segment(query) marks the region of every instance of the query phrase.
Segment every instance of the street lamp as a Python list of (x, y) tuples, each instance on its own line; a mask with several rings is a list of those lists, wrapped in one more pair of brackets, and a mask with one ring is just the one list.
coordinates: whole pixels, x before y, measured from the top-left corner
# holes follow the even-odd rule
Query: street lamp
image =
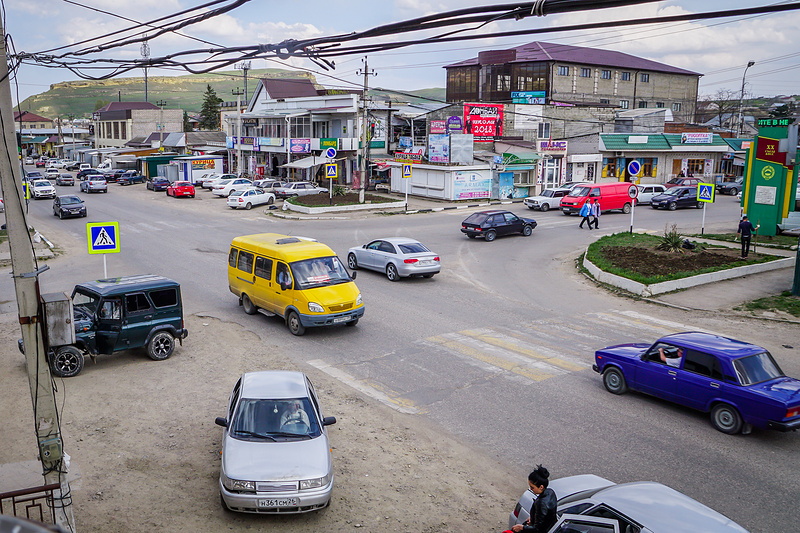
[(743, 129), (743, 119), (742, 110), (744, 93), (745, 85), (745, 80), (747, 69), (748, 69), (755, 64), (755, 61), (749, 60), (743, 74), (741, 92), (738, 114), (738, 136), (741, 137)]

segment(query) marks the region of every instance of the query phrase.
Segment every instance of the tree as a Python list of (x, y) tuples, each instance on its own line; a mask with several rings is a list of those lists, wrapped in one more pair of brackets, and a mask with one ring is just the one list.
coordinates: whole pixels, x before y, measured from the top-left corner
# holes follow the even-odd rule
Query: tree
[(183, 113), (183, 131), (185, 132), (189, 132), (193, 131), (193, 128), (189, 120), (189, 118), (188, 114), (185, 110)]
[(697, 113), (698, 118), (702, 117), (706, 121), (716, 117), (720, 128), (725, 128), (727, 123), (729, 128), (738, 126), (738, 110), (740, 93), (736, 91), (727, 89), (719, 89), (712, 95), (708, 95), (704, 97), (698, 102)]
[(97, 99), (94, 105), (94, 111), (96, 111), (101, 108), (109, 104), (110, 102), (111, 101), (101, 99)]
[(212, 87), (208, 83), (206, 92), (204, 93), (202, 106), (200, 114), (200, 129), (215, 130), (219, 129), (220, 114), (220, 104), (224, 101), (218, 97)]
[(770, 118), (790, 118), (794, 116), (798, 111), (797, 106), (792, 102), (788, 103), (776, 108), (769, 111)]

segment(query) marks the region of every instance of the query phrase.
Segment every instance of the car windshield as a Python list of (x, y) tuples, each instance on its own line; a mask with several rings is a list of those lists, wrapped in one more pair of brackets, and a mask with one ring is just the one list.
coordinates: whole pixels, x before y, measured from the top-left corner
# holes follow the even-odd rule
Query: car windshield
[(540, 196), (545, 197), (553, 197), (554, 195), (554, 190), (550, 189), (543, 190)]
[(430, 252), (430, 250), (422, 244), (417, 242), (418, 243), (412, 243), (400, 244), (398, 245), (401, 251), (405, 254), (421, 253)]
[(81, 200), (79, 197), (75, 196), (68, 196), (66, 197), (62, 197), (60, 201), (61, 205), (79, 204), (83, 202)]
[(235, 190), (234, 192), (233, 190), (229, 196), (229, 198), (234, 197), (236, 197), (241, 195), (246, 191), (242, 190)]
[(72, 297), (73, 308), (78, 311), (82, 311), (89, 317), (93, 316), (97, 308), (99, 300), (97, 296), (76, 290)]
[(344, 266), (337, 256), (330, 256), (310, 259), (293, 263), (290, 264), (295, 284), (296, 289), (305, 289), (333, 285), (350, 282), (351, 278)]
[(679, 184), (682, 182), (681, 178), (673, 178), (668, 181), (667, 184)]
[(468, 223), (478, 225), (480, 225), (486, 220), (487, 216), (485, 213), (474, 213), (464, 220), (464, 223)]
[(579, 197), (588, 196), (591, 187), (579, 186), (574, 188), (570, 192), (568, 196), (573, 197)]
[(243, 398), (239, 403), (232, 421), (229, 425), (231, 437), (242, 440), (277, 440), (277, 438), (311, 438), (319, 436), (321, 432), (320, 426), (311, 403), (308, 398), (283, 399), (253, 399)]
[(744, 357), (734, 360), (733, 363), (738, 379), (741, 385), (751, 385), (784, 376), (784, 374), (769, 352), (763, 352), (758, 354)]
[(661, 193), (662, 195), (671, 196), (677, 196), (682, 193), (685, 189), (677, 188), (671, 188)]
[(34, 187), (46, 187), (51, 185), (49, 182), (45, 181), (37, 181), (33, 183)]

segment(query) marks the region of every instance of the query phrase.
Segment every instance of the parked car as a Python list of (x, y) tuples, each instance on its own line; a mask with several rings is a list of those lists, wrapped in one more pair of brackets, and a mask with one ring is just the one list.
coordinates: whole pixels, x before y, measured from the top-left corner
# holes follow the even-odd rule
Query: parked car
[(75, 182), (74, 178), (71, 174), (61, 173), (56, 177), (55, 181), (56, 185), (74, 186)]
[(220, 181), (219, 183), (213, 186), (212, 193), (218, 196), (226, 197), (229, 196), (232, 191), (237, 190), (243, 190), (252, 187), (253, 185), (251, 180), (244, 178), (237, 178), (233, 179)]
[(66, 160), (56, 159), (49, 159), (46, 165), (48, 168), (65, 169), (66, 165)]
[(654, 184), (648, 184), (646, 185), (637, 185), (639, 190), (635, 201), (636, 205), (645, 204), (649, 204), (654, 196), (662, 194), (666, 191), (666, 187), (664, 185)]
[(92, 168), (90, 163), (80, 163), (79, 166), (79, 171), (87, 170)]
[(664, 184), (666, 188), (670, 188), (682, 186), (692, 186), (696, 187), (703, 181), (699, 178), (691, 177), (677, 177), (671, 179)]
[(328, 189), (324, 187), (320, 187), (310, 182), (290, 182), (281, 187), (275, 189), (274, 192), (277, 198), (284, 199), (295, 196), (299, 196), (324, 193), (328, 193)]
[(670, 210), (674, 210), (679, 207), (683, 208), (690, 207), (694, 207), (699, 209), (703, 207), (703, 202), (697, 201), (697, 187), (678, 187), (668, 188), (664, 193), (652, 197), (650, 206), (654, 209), (665, 208)]
[(81, 198), (76, 195), (63, 195), (55, 197), (53, 204), (53, 214), (61, 219), (68, 217), (87, 217), (87, 209), (85, 204)]
[(65, 170), (71, 171), (80, 170), (80, 162), (76, 161), (70, 161), (65, 165)]
[[(693, 499), (667, 486), (653, 482), (636, 482), (617, 484), (596, 475), (583, 474), (551, 480), (548, 487), (554, 491), (558, 502), (557, 511), (560, 519), (550, 532), (633, 533), (689, 532), (720, 533), (748, 533), (745, 529), (720, 513)], [(537, 497), (529, 488), (520, 498), (509, 518), (509, 529), (515, 525), (522, 524), (530, 518), (530, 510)]]
[(4, 212), (4, 205), (3, 200), (4, 199), (0, 198), (0, 212)]
[(286, 182), (274, 180), (259, 180), (253, 183), (255, 186), (267, 192), (274, 194), (277, 199), (276, 191), (282, 187), (286, 186)]
[(220, 183), (221, 181), (226, 180), (237, 179), (237, 176), (234, 174), (223, 174), (219, 175), (215, 175), (215, 177), (205, 180), (202, 184), (202, 188), (212, 190), (214, 186)]
[(117, 183), (120, 185), (129, 185), (138, 183), (142, 183), (145, 181), (145, 177), (134, 170), (129, 170), (124, 172), (117, 177)]
[(55, 188), (49, 180), (45, 179), (39, 179), (32, 182), (31, 195), (34, 199), (49, 198), (55, 198), (57, 193)]
[(78, 171), (76, 178), (79, 180), (84, 180), (88, 179), (88, 177), (92, 176), (99, 177), (103, 178), (105, 182), (104, 176), (102, 172), (96, 169), (90, 168), (85, 168)]
[(400, 237), (390, 237), (375, 240), (360, 247), (349, 248), (347, 259), (349, 268), (353, 270), (364, 268), (387, 274), (386, 275), (390, 281), (397, 281), (402, 277), (420, 276), (426, 278), (430, 278), (441, 271), (440, 259), (438, 255), (416, 240)]
[(576, 187), (579, 186), (590, 186), (594, 184), (593, 182), (579, 182), (581, 181), (576, 182), (568, 181), (559, 186), (558, 188), (571, 190)]
[(172, 183), (166, 188), (166, 192), (167, 196), (180, 197), (184, 197), (195, 198), (195, 187), (191, 182), (187, 181), (177, 181)]
[(50, 180), (54, 179), (61, 173), (58, 169), (54, 167), (51, 167), (46, 169), (45, 173), (45, 177)]
[[(151, 360), (165, 360), (174, 352), (176, 338), (181, 342), (189, 334), (185, 328), (179, 283), (163, 277), (150, 275), (140, 275), (99, 280), (76, 285), (71, 296), (74, 317), (75, 343), (68, 345), (50, 345), (51, 351), (47, 357), (53, 374), (59, 377), (71, 377), (80, 373), (84, 365), (84, 355), (112, 354), (119, 351), (144, 347)], [(18, 342), (20, 351), (24, 351), (21, 338)]]
[(718, 183), (716, 186), (716, 192), (719, 194), (725, 194), (733, 196), (737, 196), (739, 192), (743, 189), (743, 178), (741, 177), (733, 181)]
[(34, 159), (31, 157), (25, 157), (24, 160), (24, 164), (27, 165), (33, 165), (34, 163)]
[(605, 388), (613, 394), (621, 394), (630, 389), (642, 392), (702, 411), (710, 414), (711, 424), (722, 433), (735, 434), (752, 427), (785, 431), (800, 429), (800, 380), (786, 376), (768, 351), (762, 347), (720, 336), (695, 332), (688, 332), (664, 336), (651, 345), (638, 343), (610, 346), (596, 352), (594, 370), (602, 375)]
[(558, 209), (562, 197), (566, 196), (570, 191), (570, 189), (564, 188), (559, 188), (557, 189), (545, 189), (538, 195), (525, 198), (523, 202), (530, 210), (538, 209), (545, 212), (554, 207)]
[(157, 176), (147, 180), (146, 185), (147, 190), (159, 191), (166, 191), (167, 187), (169, 187), (170, 181), (166, 178)]
[(105, 178), (107, 182), (116, 182), (119, 176), (120, 176), (126, 171), (123, 169), (116, 169), (112, 170), (108, 170), (102, 171)]
[(194, 184), (196, 188), (202, 188), (203, 183), (213, 180), (220, 175), (216, 173), (206, 173), (198, 178), (194, 178)]
[(631, 207), (633, 201), (629, 195), (629, 190), (632, 184), (623, 182), (613, 182), (609, 183), (605, 183), (582, 185), (578, 185), (573, 188), (567, 196), (563, 197), (560, 203), (560, 209), (564, 215), (578, 214), (586, 201), (597, 199), (599, 200), (601, 211), (620, 210), (626, 214), (630, 213)]
[(108, 188), (106, 180), (101, 175), (97, 175), (91, 175), (84, 181), (80, 182), (80, 190), (87, 193), (96, 192), (108, 193)]
[(227, 200), (227, 205), (232, 209), (243, 208), (248, 210), (257, 205), (272, 205), (275, 201), (275, 195), (256, 187), (250, 187), (243, 190), (236, 190), (231, 192)]
[(537, 223), (534, 219), (528, 218), (522, 218), (508, 211), (497, 210), (483, 211), (473, 213), (462, 222), (461, 232), (465, 234), (471, 239), (481, 236), (488, 242), (494, 241), (496, 237), (519, 233), (525, 236), (530, 236)]
[(37, 171), (36, 170), (32, 171), (28, 171), (26, 175), (25, 174), (25, 179), (28, 181), (33, 181), (37, 179), (45, 179), (45, 177), (41, 171)]
[(217, 417), (214, 422), (223, 428), (219, 488), (222, 505), (232, 511), (265, 514), (301, 513), (322, 509), (329, 505), (334, 481), (330, 443), (326, 427), (336, 423), (336, 417), (324, 417), (313, 385), (304, 373), (290, 371), (260, 371), (243, 374), (234, 386), (224, 417)]

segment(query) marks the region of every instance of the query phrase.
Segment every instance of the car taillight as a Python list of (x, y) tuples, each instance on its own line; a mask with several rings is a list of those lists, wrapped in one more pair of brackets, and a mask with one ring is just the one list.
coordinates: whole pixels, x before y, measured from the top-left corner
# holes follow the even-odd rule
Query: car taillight
[(433, 260), (437, 262), (441, 261), (440, 260), (440, 259), (438, 256), (433, 259)]
[(786, 417), (787, 418), (792, 418), (797, 416), (800, 415), (800, 407), (795, 407), (787, 410)]
[(521, 509), (521, 505), (518, 503), (517, 503), (513, 512), (513, 515), (517, 518), (519, 517), (519, 513)]
[(404, 263), (409, 264), (417, 263), (418, 261), (419, 260), (414, 258), (412, 259), (406, 259), (405, 258)]

